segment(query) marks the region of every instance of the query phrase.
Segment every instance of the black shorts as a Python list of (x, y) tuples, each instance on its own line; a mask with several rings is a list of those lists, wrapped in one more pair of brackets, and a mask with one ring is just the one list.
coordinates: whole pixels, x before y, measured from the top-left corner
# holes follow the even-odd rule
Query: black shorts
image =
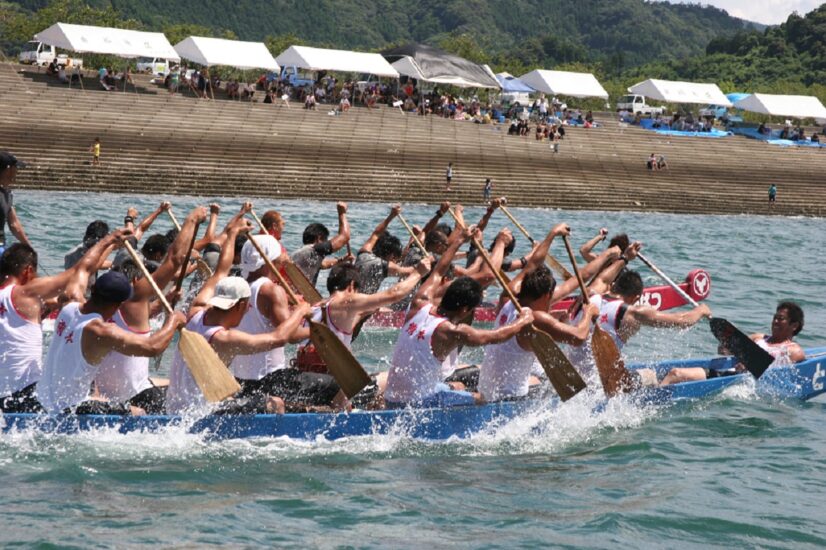
[(7, 413), (38, 413), (43, 412), (43, 408), (36, 398), (36, 382), (8, 396), (0, 398), (0, 412)]
[[(83, 402), (74, 409), (74, 414), (81, 415), (117, 415), (122, 416), (130, 414), (130, 410), (128, 405), (104, 401), (88, 400)], [(68, 409), (64, 412), (68, 414), (72, 412)]]
[(478, 366), (473, 365), (455, 370), (453, 374), (445, 379), (444, 382), (448, 383), (452, 382), (456, 382), (464, 384), (466, 391), (473, 392), (477, 391), (480, 370)]
[(267, 406), (268, 396), (264, 395), (255, 395), (247, 397), (239, 397), (226, 401), (211, 414), (218, 415), (245, 415), (264, 414), (268, 413), (266, 406)]
[(770, 195), (769, 198), (769, 202), (774, 202), (776, 201), (776, 197)]
[(129, 402), (130, 405), (144, 409), (146, 413), (155, 415), (160, 414), (164, 414), (165, 411), (166, 387), (157, 387), (153, 386), (144, 390), (133, 397)]
[(310, 405), (319, 406), (329, 405), (340, 390), (339, 385), (331, 375), (326, 374), (302, 372), (295, 368), (289, 367), (274, 371), (260, 380), (251, 380), (237, 379), (242, 388), (238, 395), (240, 397), (247, 397), (259, 395), (277, 396), (290, 403), (296, 402)]

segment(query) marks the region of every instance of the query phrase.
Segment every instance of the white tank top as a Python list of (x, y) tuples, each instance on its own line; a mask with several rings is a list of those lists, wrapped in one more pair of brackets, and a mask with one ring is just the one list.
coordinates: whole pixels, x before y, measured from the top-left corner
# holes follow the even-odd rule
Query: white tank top
[[(479, 375), (478, 390), (488, 402), (505, 398), (526, 396), (529, 390), (529, 382), (535, 360), (534, 352), (525, 350), (519, 345), (516, 336), (502, 343), (485, 346), (485, 354)], [(520, 314), (511, 301), (502, 308), (496, 322), (497, 328), (513, 324)]]
[[(325, 303), (312, 308), (312, 320), (316, 322), (323, 322), (326, 316), (326, 326), (346, 345), (348, 349), (351, 349), (352, 337), (352, 333), (341, 330), (333, 323), (329, 310), (329, 303)], [(326, 315), (322, 315), (322, 307), (325, 308)]]
[(56, 319), (55, 330), (44, 364), (42, 376), (37, 385), (37, 399), (47, 412), (57, 414), (77, 406), (89, 397), (91, 385), (98, 370), (98, 366), (89, 364), (83, 355), (81, 342), (84, 328), (89, 323), (102, 317), (98, 313), (84, 314), (80, 312), (80, 303), (74, 302), (66, 305)]
[[(110, 400), (121, 403), (125, 403), (141, 392), (152, 387), (149, 377), (149, 357), (128, 356), (117, 352), (110, 352), (101, 362), (95, 381), (100, 392)], [(110, 322), (122, 329), (147, 338), (151, 337), (151, 331), (135, 331), (126, 323), (120, 311), (118, 311)]]
[[(166, 409), (169, 414), (180, 414), (187, 411), (198, 412), (198, 409), (207, 410), (209, 406), (200, 388), (192, 376), (178, 348), (177, 349), (170, 369), (169, 384), (166, 397)], [(221, 326), (205, 326), (203, 322), (205, 314), (208, 310), (205, 309), (197, 313), (190, 319), (185, 328), (190, 331), (200, 334), (209, 342), (216, 333), (225, 329)]]
[[(269, 351), (248, 355), (237, 355), (233, 360), (230, 366), (230, 370), (235, 377), (244, 380), (260, 380), (272, 372), (286, 367), (286, 359), (283, 346)], [(273, 284), (267, 277), (261, 277), (251, 284), (251, 297), (249, 301), (249, 307), (238, 327), (239, 330), (249, 334), (264, 334), (276, 330), (272, 322), (259, 311), (257, 304), (260, 288), (266, 284)]]
[[(576, 369), (589, 386), (601, 388), (601, 382), (596, 367), (591, 346), (591, 340), (593, 333), (593, 326), (592, 326), (584, 344), (580, 346), (567, 346), (568, 350), (567, 356)], [(595, 295), (590, 297), (590, 301), (599, 307), (599, 316), (598, 321), (600, 328), (609, 334), (615, 342), (620, 351), (625, 343), (618, 337), (617, 326), (621, 321), (618, 317), (620, 309), (624, 303), (620, 300), (608, 300), (601, 296)], [(584, 313), (581, 309), (571, 321), (571, 325), (578, 325)]]
[(25, 318), (15, 308), (12, 298), (12, 292), (16, 285), (13, 284), (0, 289), (0, 397), (6, 397), (40, 380), (42, 370), (43, 336), (41, 325)]
[(432, 336), (437, 327), (448, 320), (432, 313), (433, 304), (426, 304), (402, 327), (395, 347), (391, 366), (388, 375), (385, 400), (395, 403), (406, 403), (420, 400), (431, 396), (438, 391), (438, 385), (443, 382), (442, 371), (443, 363), (434, 356), (432, 348)]
[(790, 343), (772, 344), (768, 342), (769, 335), (764, 337), (756, 341), (757, 345), (771, 355), (776, 360), (769, 366), (775, 366), (788, 365), (792, 364), (789, 349)]

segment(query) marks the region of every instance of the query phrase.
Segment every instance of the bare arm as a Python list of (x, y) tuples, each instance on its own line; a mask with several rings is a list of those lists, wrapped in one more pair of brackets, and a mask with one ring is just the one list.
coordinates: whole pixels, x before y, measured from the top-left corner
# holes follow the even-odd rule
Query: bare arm
[(368, 239), (359, 251), (372, 252), (374, 246), (381, 235), (386, 231), (393, 219), (397, 217), (401, 211), (401, 206), (398, 204), (394, 204), (391, 208), (390, 212), (386, 218), (376, 226), (374, 230)]
[(424, 259), (415, 266), (415, 271), (403, 280), (392, 287), (386, 290), (372, 294), (355, 294), (345, 303), (347, 307), (358, 313), (371, 312), (381, 307), (392, 304), (401, 300), (412, 291), (424, 275), (430, 271), (430, 259)]
[(349, 223), (346, 216), (347, 206), (345, 202), (339, 202), (337, 206), (339, 222), (339, 231), (337, 235), (330, 240), (333, 252), (338, 251), (348, 243), (350, 239), (350, 230)]
[(596, 255), (592, 253), (593, 248), (600, 242), (601, 242), (607, 237), (608, 231), (606, 228), (601, 228), (598, 234), (580, 247), (580, 253), (583, 259), (587, 262), (593, 261), (596, 257)]
[(677, 313), (667, 313), (645, 306), (634, 306), (630, 307), (626, 315), (630, 315), (631, 318), (641, 325), (660, 327), (669, 327), (686, 328), (692, 326), (704, 317), (711, 317), (711, 310), (707, 305), (702, 304), (688, 311)]
[(161, 213), (168, 211), (171, 205), (168, 201), (163, 201), (157, 209), (143, 220), (141, 222), (135, 230), (135, 237), (139, 242), (141, 239), (143, 234), (145, 234)]
[(515, 336), (533, 321), (533, 313), (528, 309), (524, 309), (515, 323), (491, 330), (478, 329), (469, 325), (446, 322), (439, 326), (434, 333), (434, 349), (437, 353), (437, 357), (446, 355), (454, 348), (459, 345), (474, 347), (504, 342)]
[(33, 248), (16, 213), (16, 209), (12, 207), (9, 211), (8, 218), (8, 225), (12, 233), (17, 239), (20, 242)]
[(602, 294), (609, 291), (615, 279), (628, 264), (632, 260), (636, 258), (637, 253), (641, 247), (641, 243), (635, 242), (628, 247), (618, 259), (603, 270), (588, 288), (596, 294)]
[[(216, 285), (223, 279), (228, 276), (231, 269), (234, 255), (234, 247), (230, 246), (223, 246), (216, 269), (211, 277), (207, 280), (199, 293), (193, 301), (190, 308), (189, 315), (191, 316), (207, 306), (209, 300), (213, 297)], [(241, 217), (236, 217), (233, 222), (228, 228), (226, 236), (229, 241), (233, 243), (240, 231), (249, 231), (250, 227), (250, 223)]]
[[(450, 268), (453, 257), (458, 249), (471, 235), (471, 230), (475, 230), (475, 228), (469, 228), (464, 231), (453, 231), (449, 239), (449, 244), (447, 248), (440, 258), (436, 266), (432, 271), (428, 279), (421, 286), (413, 299), (414, 305), (410, 311), (414, 311), (420, 308), (424, 302), (429, 301), (434, 290), (438, 288)], [(419, 307), (414, 307), (417, 302)]]
[(484, 231), (486, 228), (493, 214), (498, 207), (501, 203), (501, 199), (493, 199), (477, 225), (480, 231)]
[(108, 323), (101, 321), (90, 322), (84, 329), (81, 344), (84, 358), (91, 364), (96, 365), (108, 354), (113, 351), (129, 356), (146, 357), (153, 357), (158, 355), (166, 349), (171, 341), (175, 332), (185, 321), (184, 317), (179, 311), (169, 317), (163, 327), (157, 332), (148, 337), (123, 330), (113, 323)]
[[(602, 253), (593, 261), (580, 270), (583, 280), (589, 279), (599, 272), (606, 263), (619, 257), (621, 251), (616, 247), (612, 247)], [(572, 277), (557, 286), (553, 295), (552, 302), (558, 301), (564, 298), (573, 292), (578, 288), (578, 282), (576, 277)]]
[(426, 235), (436, 227), (441, 219), (444, 215), (449, 210), (450, 206), (450, 202), (444, 201), (440, 206), (436, 213), (427, 223), (422, 230), (421, 237), (422, 241)]
[(218, 216), (220, 212), (220, 206), (217, 204), (213, 204), (209, 205), (210, 213), (209, 219), (206, 231), (203, 237), (196, 241), (194, 249), (200, 252), (209, 244), (215, 241), (215, 231), (217, 224)]
[(288, 343), (296, 341), (293, 336), (303, 319), (312, 310), (308, 304), (302, 303), (291, 315), (272, 332), (261, 334), (251, 334), (234, 329), (218, 331), (213, 337), (211, 343), (216, 350), (222, 357), (227, 359), (236, 355), (249, 355), (281, 347)]
[(598, 308), (593, 304), (589, 304), (577, 325), (572, 325), (559, 321), (547, 312), (534, 312), (535, 318), (534, 325), (539, 329), (549, 334), (555, 341), (572, 345), (579, 346), (583, 344), (587, 339), (590, 333), (590, 328), (593, 319), (599, 312)]

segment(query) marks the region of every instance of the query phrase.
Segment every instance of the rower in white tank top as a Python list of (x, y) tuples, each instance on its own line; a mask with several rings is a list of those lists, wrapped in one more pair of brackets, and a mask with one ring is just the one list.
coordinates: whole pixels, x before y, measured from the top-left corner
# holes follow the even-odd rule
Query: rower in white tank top
[[(98, 388), (102, 395), (114, 402), (125, 403), (140, 393), (153, 386), (149, 380), (149, 358), (123, 355), (117, 352), (111, 352), (101, 361), (95, 380)], [(127, 324), (119, 310), (110, 321), (123, 330), (149, 338), (152, 331), (136, 331)]]
[(37, 399), (46, 411), (53, 414), (58, 414), (68, 409), (74, 408), (88, 399), (92, 383), (98, 371), (98, 366), (89, 364), (83, 355), (81, 342), (85, 326), (96, 319), (102, 319), (101, 315), (96, 313), (84, 314), (80, 312), (81, 303), (73, 302), (65, 305), (56, 319), (55, 330), (44, 364), (42, 376), (37, 385)]
[[(624, 343), (617, 333), (628, 305), (620, 299), (609, 298), (593, 294), (590, 298), (591, 303), (597, 305), (600, 311), (598, 321), (600, 328), (612, 337), (619, 351), (623, 348)], [(585, 342), (580, 346), (568, 346), (568, 358), (589, 386), (601, 387), (601, 385), (591, 347), (591, 340), (593, 333), (593, 325)], [(583, 312), (582, 308), (570, 322), (574, 326), (580, 322)]]
[(323, 323), (345, 344), (348, 349), (351, 349), (352, 339), (352, 333), (344, 331), (338, 328), (332, 320), (329, 310), (329, 303), (325, 303), (318, 306), (313, 306), (311, 317), (313, 321)]
[[(520, 346), (516, 337), (502, 343), (485, 346), (485, 353), (479, 376), (478, 389), (486, 401), (495, 401), (510, 398), (524, 397), (528, 394), (530, 378), (534, 371), (535, 355), (531, 350), (525, 350)], [(496, 322), (497, 328), (512, 324), (517, 320), (519, 313), (511, 301), (502, 308)]]
[(788, 341), (777, 344), (772, 344), (768, 342), (769, 335), (764, 335), (763, 337), (755, 341), (757, 345), (771, 355), (776, 360), (769, 366), (782, 366), (791, 365), (793, 362), (790, 356), (790, 347), (792, 342)]
[(393, 403), (410, 403), (430, 397), (439, 391), (439, 385), (443, 383), (442, 370), (444, 361), (440, 361), (434, 356), (431, 344), (433, 334), (437, 327), (448, 320), (432, 312), (433, 304), (426, 304), (402, 327), (395, 347), (391, 366), (388, 375), (385, 399)]
[(0, 397), (5, 397), (13, 394), (35, 383), (40, 379), (42, 370), (43, 336), (41, 325), (25, 318), (18, 312), (13, 302), (12, 293), (16, 285), (12, 284), (0, 290)]
[[(230, 370), (235, 377), (244, 380), (260, 380), (275, 370), (286, 368), (286, 359), (283, 346), (269, 351), (248, 355), (236, 355), (230, 366)], [(259, 293), (262, 286), (272, 281), (266, 277), (261, 277), (250, 285), (251, 289), (250, 305), (238, 327), (239, 330), (249, 334), (262, 334), (272, 332), (275, 328), (269, 319), (262, 315), (257, 306)]]
[[(172, 365), (170, 369), (169, 384), (166, 397), (166, 409), (169, 414), (181, 414), (188, 411), (195, 412), (199, 410), (207, 410), (209, 406), (200, 388), (192, 376), (178, 348), (175, 353)], [(200, 334), (209, 342), (216, 333), (225, 329), (221, 326), (205, 326), (203, 320), (208, 309), (204, 309), (193, 316), (188, 322), (185, 328), (190, 331)]]

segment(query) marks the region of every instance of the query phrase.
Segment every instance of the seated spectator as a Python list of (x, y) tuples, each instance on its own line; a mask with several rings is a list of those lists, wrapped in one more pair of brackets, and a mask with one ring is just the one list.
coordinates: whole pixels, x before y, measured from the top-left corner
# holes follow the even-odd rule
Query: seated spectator
[(307, 95), (304, 102), (304, 108), (310, 110), (315, 110), (316, 108), (316, 98), (314, 94), (307, 94)]
[(633, 120), (632, 124), (635, 125), (641, 125), (641, 117), (642, 119), (641, 113), (636, 113)]
[(654, 171), (658, 169), (656, 153), (651, 153), (646, 163), (646, 165), (649, 171)]
[(657, 129), (661, 128), (663, 124), (662, 118), (660, 114), (657, 114), (654, 119), (652, 124), (652, 128)]
[(59, 66), (57, 74), (57, 77), (60, 82), (64, 84), (68, 84), (69, 82), (69, 78), (67, 77), (65, 68), (63, 66)]
[(339, 109), (341, 113), (348, 111), (350, 108), (349, 93), (347, 96), (343, 93), (347, 90), (343, 90), (339, 104)]
[(594, 118), (591, 110), (588, 110), (585, 116), (585, 121), (590, 123), (593, 124), (594, 120)]
[(658, 159), (657, 160), (657, 169), (660, 170), (668, 170), (668, 166), (665, 155), (659, 155)]
[(813, 134), (811, 137), (811, 142), (814, 143), (820, 143), (820, 139), (818, 134), (817, 133), (813, 133)]
[(511, 119), (510, 124), (508, 131), (508, 135), (519, 135), (519, 125), (516, 120), (512, 120)]
[(99, 77), (99, 81), (104, 90), (109, 91), (113, 90), (115, 86), (111, 86), (107, 83), (109, 72), (106, 67), (101, 67), (98, 71)]

